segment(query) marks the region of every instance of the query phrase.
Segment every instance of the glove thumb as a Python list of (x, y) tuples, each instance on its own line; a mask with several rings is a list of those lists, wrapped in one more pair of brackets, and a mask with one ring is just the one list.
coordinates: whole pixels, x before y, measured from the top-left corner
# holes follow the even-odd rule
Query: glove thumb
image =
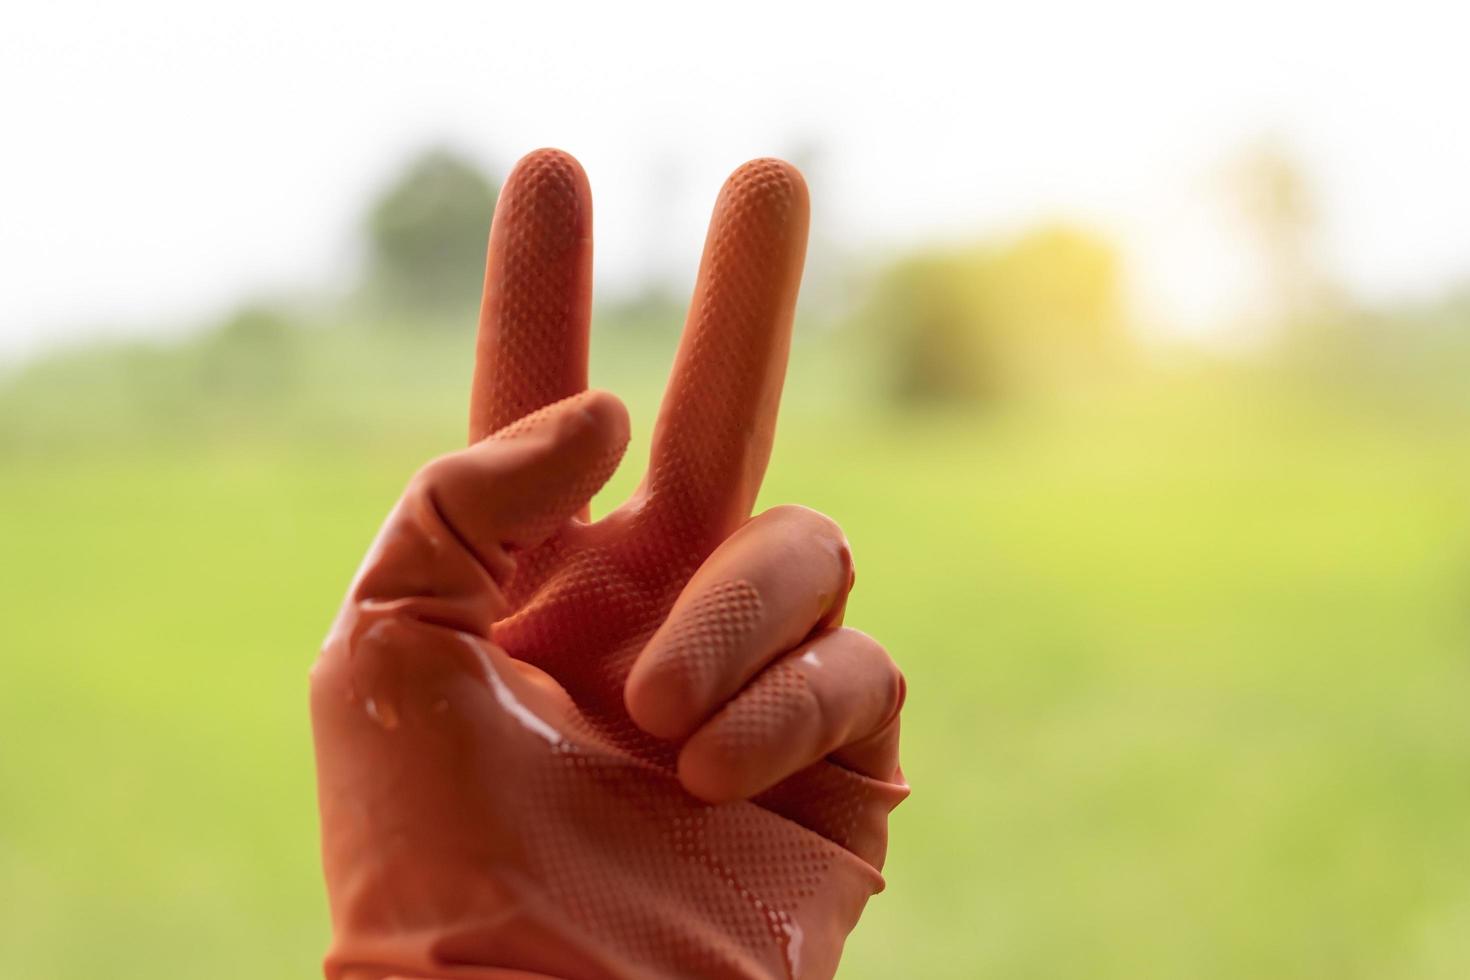
[(507, 612), (501, 590), (515, 567), (514, 554), (540, 544), (586, 509), (591, 498), (616, 469), (629, 440), (627, 411), (617, 397), (602, 391), (587, 391), (547, 406), (467, 448), (434, 460), (421, 469), (384, 525), (348, 597), (360, 605), (394, 605), (398, 611), (478, 634)]
[(509, 551), (527, 549), (543, 542), (572, 517), (584, 512), (592, 496), (600, 489), (619, 464), (630, 437), (627, 410), (615, 396), (603, 391), (586, 391), (547, 406), (503, 428), (466, 449), (429, 463), (419, 475), (449, 524), (475, 550), (498, 545)]

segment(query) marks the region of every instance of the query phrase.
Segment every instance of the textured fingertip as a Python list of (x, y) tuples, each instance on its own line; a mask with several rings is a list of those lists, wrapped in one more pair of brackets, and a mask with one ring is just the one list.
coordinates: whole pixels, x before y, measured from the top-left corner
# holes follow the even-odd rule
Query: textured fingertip
[(625, 447), (630, 437), (630, 420), (625, 406), (617, 397), (608, 392), (592, 389), (555, 402), (527, 415), (492, 433), (488, 438), (493, 441), (510, 441), (541, 432), (554, 432), (554, 442), (575, 445), (611, 446)]
[(638, 727), (654, 737), (670, 741), (675, 741), (688, 737), (708, 715), (708, 709), (702, 706), (697, 692), (692, 689), (688, 665), (682, 661), (677, 650), (667, 654), (659, 653), (651, 661), (641, 658), (636, 662), (624, 685), (624, 703), (630, 717)]
[(758, 589), (742, 578), (703, 588), (687, 599), (683, 596), (635, 663), (625, 685), (625, 705), (634, 721), (648, 733), (669, 740), (687, 737), (731, 693), (722, 689), (732, 672), (741, 671), (740, 649), (760, 622), (764, 606)]
[(548, 414), (554, 416), (556, 430), (551, 440), (560, 446), (565, 462), (580, 469), (580, 477), (565, 490), (562, 502), (548, 509), (548, 513), (564, 510), (569, 515), (587, 503), (611, 476), (621, 461), (630, 439), (630, 423), (627, 411), (621, 401), (607, 391), (589, 390), (548, 407)]
[(567, 152), (554, 148), (541, 148), (527, 153), (515, 165), (506, 179), (501, 200), (508, 206), (507, 219), (518, 220), (528, 231), (545, 236), (578, 232), (589, 215), (588, 209), (582, 206), (589, 185), (585, 171), (577, 160)]
[(763, 157), (750, 160), (735, 169), (727, 179), (722, 190), (722, 198), (752, 198), (790, 206), (795, 205), (805, 207), (809, 201), (807, 185), (801, 172), (789, 162), (773, 157)]
[[(715, 224), (740, 230), (739, 234), (752, 235), (767, 248), (804, 252), (806, 227), (809, 211), (809, 196), (804, 178), (793, 165), (775, 158), (758, 158), (741, 165), (726, 179), (717, 202)], [(792, 225), (804, 229), (794, 240), (787, 234)]]
[(678, 779), (687, 792), (706, 803), (717, 805), (747, 798), (749, 794), (745, 793), (731, 772), (711, 763), (702, 753), (690, 751), (686, 748), (679, 756), (677, 766)]
[(668, 710), (677, 698), (672, 676), (662, 660), (655, 666), (643, 666), (641, 658), (631, 670), (624, 687), (624, 703), (630, 717), (639, 728), (658, 739), (675, 740), (688, 734), (689, 726), (683, 723), (677, 711)]
[(575, 411), (569, 413), (569, 419), (572, 425), (586, 428), (586, 437), (599, 446), (616, 447), (619, 457), (630, 440), (631, 425), (628, 411), (620, 399), (608, 392), (600, 390), (590, 390), (567, 400), (568, 406), (575, 406)]
[(617, 468), (629, 442), (630, 424), (626, 409), (618, 398), (604, 391), (589, 390), (552, 404), (492, 434), (486, 443), (512, 443), (511, 450), (529, 453), (526, 465), (519, 471), (507, 472), (500, 481), (505, 495), (499, 506), (499, 522), (511, 531), (508, 542), (524, 548), (547, 538), (556, 527), (582, 510)]
[(578, 160), (567, 151), (553, 147), (540, 147), (527, 152), (516, 162), (507, 181), (507, 185), (519, 174), (533, 172), (541, 168), (551, 172), (564, 174), (573, 181), (579, 177), (585, 180), (585, 173)]
[(584, 170), (575, 158), (560, 149), (544, 148), (529, 152), (515, 165), (504, 186), (501, 199), (505, 208), (504, 218), (513, 235), (506, 245), (545, 259), (553, 257), (554, 252), (569, 248), (590, 234), (590, 186)]
[(748, 798), (762, 792), (813, 760), (811, 750), (818, 743), (823, 721), (822, 710), (801, 671), (787, 661), (772, 666), (687, 741), (678, 759), (679, 781), (695, 796), (712, 803)]

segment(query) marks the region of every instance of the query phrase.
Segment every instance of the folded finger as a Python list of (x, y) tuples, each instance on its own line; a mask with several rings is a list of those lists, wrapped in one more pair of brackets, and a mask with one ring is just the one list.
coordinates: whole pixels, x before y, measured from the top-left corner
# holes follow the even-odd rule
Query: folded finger
[(678, 758), (678, 775), (686, 790), (710, 803), (753, 797), (793, 774), (829, 756), (869, 776), (886, 780), (897, 770), (897, 718), (906, 692), (902, 674), (881, 646), (863, 633), (843, 627), (818, 636), (762, 672), (749, 686), (687, 740)]
[(831, 519), (806, 508), (784, 505), (754, 517), (717, 548), (689, 581), (664, 622), (635, 661), (625, 685), (625, 705), (636, 724), (660, 738), (675, 739), (688, 735), (741, 689), (758, 672), (820, 627), (837, 623), (853, 580), (850, 550), (842, 532)]

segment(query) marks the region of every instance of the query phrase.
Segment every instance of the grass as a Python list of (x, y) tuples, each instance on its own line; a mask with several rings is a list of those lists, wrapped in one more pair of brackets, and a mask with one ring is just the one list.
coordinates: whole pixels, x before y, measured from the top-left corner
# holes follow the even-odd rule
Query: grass
[[(1238, 380), (1138, 384), (987, 418), (896, 419), (860, 409), (845, 415), (818, 357), (799, 359), (764, 503), (800, 501), (832, 514), (848, 529), (859, 563), (849, 622), (883, 639), (910, 675), (904, 764), (915, 794), (895, 815), (888, 882), (849, 944), (842, 977), (1450, 979), (1470, 975), (1470, 739), (1465, 706), (1470, 673), (1470, 459), (1447, 427), (1374, 418)], [(207, 440), (111, 441), (0, 456), (0, 883), (0, 973), (24, 978), (309, 977), (324, 945), (304, 675), (363, 547), (414, 465), (455, 442), (459, 377), (414, 400), (413, 421), (374, 440), (372, 422), (284, 434), (216, 426)], [(645, 437), (666, 353), (614, 359), (601, 380), (627, 392)], [(342, 395), (369, 419), (392, 417), (398, 401)], [(383, 367), (336, 361), (343, 393)], [(631, 487), (637, 467), (626, 466), (611, 493)]]

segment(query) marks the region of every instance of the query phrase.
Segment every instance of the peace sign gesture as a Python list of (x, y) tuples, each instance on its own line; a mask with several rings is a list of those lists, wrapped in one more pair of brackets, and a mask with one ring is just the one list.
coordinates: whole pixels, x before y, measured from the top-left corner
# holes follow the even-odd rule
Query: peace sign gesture
[(472, 399), (470, 448), (428, 463), (411, 482), (360, 569), (311, 677), (324, 855), (335, 938), (326, 965), (328, 978), (651, 977), (828, 977), (835, 971), (843, 940), (881, 881), (887, 814), (907, 793), (896, 758), (903, 678), (874, 640), (840, 625), (853, 577), (848, 543), (830, 519), (794, 506), (749, 517), (770, 452), (809, 220), (806, 188), (795, 168), (773, 159), (748, 162), (728, 179), (716, 205), (685, 331), (655, 430), (649, 470), (632, 500), (592, 523), (586, 504), (618, 465), (629, 436), (626, 411), (612, 394), (586, 390), (591, 273), (591, 195), (581, 167), (565, 153), (544, 149), (523, 158), (504, 185), (491, 234)]

